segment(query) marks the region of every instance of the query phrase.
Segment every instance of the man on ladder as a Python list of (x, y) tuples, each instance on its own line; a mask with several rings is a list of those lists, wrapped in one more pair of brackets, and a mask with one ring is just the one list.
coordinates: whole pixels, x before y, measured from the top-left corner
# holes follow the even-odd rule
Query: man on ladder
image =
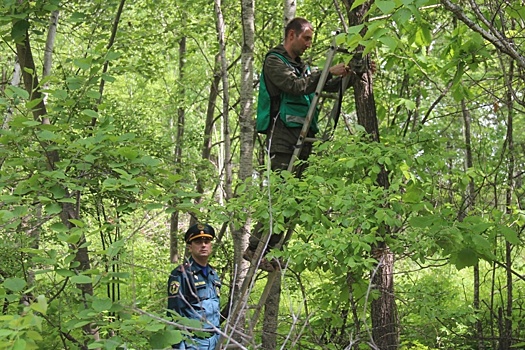
[[(305, 18), (295, 18), (286, 25), (284, 43), (273, 48), (266, 54), (260, 81), (257, 115), (257, 132), (267, 134), (266, 146), (269, 150), (272, 170), (289, 170), (305, 119), (315, 96), (316, 90), (321, 81), (323, 91), (336, 92), (341, 88), (341, 78), (351, 73), (348, 66), (343, 63), (337, 64), (329, 68), (328, 74), (318, 71), (311, 71), (309, 66), (301, 60), (301, 55), (312, 45), (313, 33), (313, 26)], [(242, 256), (249, 261), (254, 260), (255, 251), (263, 234), (263, 224), (259, 222), (255, 227), (249, 241), (249, 246)], [(300, 143), (297, 158), (306, 161), (311, 153), (312, 143)], [(272, 273), (279, 266), (275, 263), (262, 259), (258, 267)], [(282, 232), (271, 235), (266, 252), (273, 248), (281, 241)], [(316, 113), (310, 123), (307, 138), (313, 138), (318, 130)], [(294, 169), (295, 176), (300, 177), (307, 166), (305, 162)]]

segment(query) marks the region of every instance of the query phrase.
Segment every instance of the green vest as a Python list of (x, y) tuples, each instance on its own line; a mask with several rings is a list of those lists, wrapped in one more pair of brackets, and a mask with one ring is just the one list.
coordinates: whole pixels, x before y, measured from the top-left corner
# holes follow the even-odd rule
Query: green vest
[[(273, 98), (279, 98), (279, 107), (278, 114), (286, 127), (295, 128), (302, 127), (308, 112), (310, 105), (315, 93), (304, 95), (293, 95), (285, 93), (281, 93)], [(261, 73), (258, 98), (256, 128), (259, 133), (266, 134), (270, 126), (270, 122), (272, 119), (271, 102), (272, 98), (269, 94), (267, 90), (263, 70)], [(289, 61), (282, 55), (274, 52), (267, 55), (273, 55), (279, 58), (286, 64), (294, 69), (296, 75), (300, 78), (301, 72), (291, 65)], [(317, 121), (319, 112), (317, 110), (309, 127), (314, 133), (318, 131)]]

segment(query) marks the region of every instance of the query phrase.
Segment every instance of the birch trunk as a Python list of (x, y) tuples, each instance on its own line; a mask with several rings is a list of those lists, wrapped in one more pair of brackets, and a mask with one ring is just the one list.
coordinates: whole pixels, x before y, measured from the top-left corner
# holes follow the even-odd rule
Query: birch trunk
[[(239, 183), (250, 182), (253, 171), (254, 131), (253, 98), (253, 83), (254, 39), (255, 35), (254, 16), (254, 0), (243, 0), (241, 3), (243, 38), (241, 58), (241, 75), (240, 110), (239, 124), (240, 128), (240, 152)], [(248, 245), (248, 241), (251, 223), (249, 218), (241, 228), (232, 230), (233, 236), (234, 250), (235, 282), (233, 288), (233, 300), (241, 300), (240, 296), (243, 283), (245, 279), (248, 268), (248, 263), (242, 257), (243, 252)], [(245, 312), (243, 311), (238, 317), (238, 325), (244, 325), (245, 321)], [(241, 341), (241, 337), (238, 333), (233, 336), (236, 340)], [(241, 326), (238, 330), (244, 334), (244, 327)]]
[(229, 91), (228, 68), (226, 54), (225, 31), (225, 25), (222, 10), (221, 0), (215, 0), (216, 27), (219, 45), (219, 51), (221, 67), (221, 77), (223, 88), (223, 92), (222, 96), (223, 100), (222, 107), (222, 134), (223, 140), (222, 147), (223, 151), (221, 153), (223, 161), (222, 162), (223, 164), (220, 171), (224, 195), (227, 200), (233, 197), (232, 184), (231, 142), (229, 120)]
[(296, 15), (296, 1), (294, 0), (284, 0), (283, 13), (283, 38), (285, 37), (284, 32), (284, 30), (286, 26)]

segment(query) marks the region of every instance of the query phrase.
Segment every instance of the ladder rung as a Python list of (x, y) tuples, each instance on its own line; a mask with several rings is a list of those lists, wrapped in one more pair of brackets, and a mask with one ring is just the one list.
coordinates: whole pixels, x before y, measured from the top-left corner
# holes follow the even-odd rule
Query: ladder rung
[(328, 80), (329, 70), (336, 52), (342, 52), (336, 43), (336, 39), (334, 36), (333, 43), (329, 49), (325, 63), (325, 69), (323, 69), (316, 88), (314, 96), (310, 102), (310, 106), (303, 125), (300, 132), (299, 138), (297, 142), (296, 147), (289, 162), (287, 170), (292, 172), (294, 167), (294, 163), (298, 156), (301, 150), (303, 142), (314, 142), (319, 139), (313, 138), (306, 138), (310, 125), (314, 116), (317, 111), (318, 104), (322, 106), (322, 101), (320, 101), (321, 96), (325, 96), (331, 99), (337, 100), (337, 98), (328, 96), (329, 95), (323, 92), (325, 83)]

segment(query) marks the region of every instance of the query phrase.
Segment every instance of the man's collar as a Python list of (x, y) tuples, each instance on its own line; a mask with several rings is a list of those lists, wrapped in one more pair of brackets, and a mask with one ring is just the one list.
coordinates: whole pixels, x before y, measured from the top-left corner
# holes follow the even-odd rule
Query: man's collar
[[(191, 268), (192, 272), (200, 272), (204, 267), (199, 264), (190, 256), (188, 260)], [(207, 265), (208, 273), (210, 273), (215, 274), (215, 270), (208, 264)]]

